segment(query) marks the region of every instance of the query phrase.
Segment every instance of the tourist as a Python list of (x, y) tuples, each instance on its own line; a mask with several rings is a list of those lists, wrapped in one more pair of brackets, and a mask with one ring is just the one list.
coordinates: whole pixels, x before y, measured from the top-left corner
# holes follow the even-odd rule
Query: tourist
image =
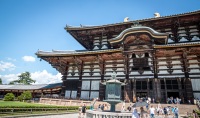
[(157, 114), (159, 117), (160, 108), (161, 107), (156, 107)]
[(163, 110), (164, 111), (164, 115), (167, 116), (168, 114), (167, 108), (165, 106)]
[(151, 108), (149, 110), (150, 114), (150, 118), (154, 118), (155, 113), (155, 109), (152, 105)]
[(175, 107), (171, 107), (171, 110), (174, 118), (175, 115), (175, 111), (174, 113)]
[(188, 103), (191, 104), (190, 98), (189, 100), (188, 98)]
[(82, 105), (78, 108), (79, 114), (78, 118), (81, 118), (82, 109)]
[(82, 110), (83, 118), (85, 117), (86, 110), (86, 106), (85, 103), (82, 107)]
[(131, 106), (132, 107), (130, 103), (130, 106), (127, 107), (127, 109), (130, 113), (131, 110)]
[(148, 97), (149, 104), (151, 104), (151, 99), (152, 98)]
[(109, 105), (105, 104), (104, 109), (105, 111), (108, 110), (108, 106)]
[(124, 112), (125, 110), (125, 106), (123, 105), (121, 109), (121, 112)]
[(153, 103), (155, 103), (155, 99), (154, 98), (152, 99)]
[(175, 118), (178, 118), (179, 114), (179, 111), (176, 105), (174, 109)]
[(147, 110), (146, 112), (142, 106), (140, 109), (140, 118), (147, 118), (148, 117), (147, 114)]
[(100, 112), (101, 108), (101, 104), (98, 105), (98, 109)]
[(170, 108), (168, 107), (166, 107), (167, 113), (167, 115), (170, 115)]
[(194, 97), (194, 103), (196, 106), (197, 102), (197, 101)]
[(101, 110), (104, 111), (104, 104), (101, 105)]
[(140, 118), (136, 108), (133, 109), (132, 118)]

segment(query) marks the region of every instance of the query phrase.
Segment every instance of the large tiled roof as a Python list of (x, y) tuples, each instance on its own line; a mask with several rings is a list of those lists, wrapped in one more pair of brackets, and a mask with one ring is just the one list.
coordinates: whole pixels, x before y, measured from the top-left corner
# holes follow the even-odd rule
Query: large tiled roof
[(45, 84), (31, 85), (0, 85), (0, 89), (3, 90), (29, 90), (44, 89), (57, 88), (62, 86), (62, 83), (54, 83), (52, 84)]
[(109, 24), (97, 26), (85, 26), (85, 25), (80, 27), (70, 26), (68, 25), (64, 28), (67, 30), (73, 30), (88, 29), (93, 29), (102, 27), (106, 27), (110, 26), (119, 25), (128, 24), (137, 22), (141, 22), (150, 21), (162, 19), (177, 17), (189, 15), (200, 13), (200, 10), (197, 10), (193, 11), (184, 13), (176, 14), (164, 16), (159, 17), (155, 18), (154, 17), (152, 18), (147, 18), (138, 20), (134, 20), (126, 22), (115, 23), (113, 24)]

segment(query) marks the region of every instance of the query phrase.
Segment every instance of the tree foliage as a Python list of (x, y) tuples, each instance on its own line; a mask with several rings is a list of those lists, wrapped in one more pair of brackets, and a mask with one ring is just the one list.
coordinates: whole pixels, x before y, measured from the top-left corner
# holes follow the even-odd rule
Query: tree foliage
[(0, 77), (0, 84), (2, 84), (2, 79)]
[(4, 101), (13, 101), (15, 98), (14, 94), (12, 93), (7, 93), (4, 97)]
[(30, 73), (28, 72), (23, 72), (25, 73), (21, 73), (18, 77), (20, 78), (17, 80), (11, 81), (10, 84), (14, 84), (17, 83), (21, 84), (28, 85), (32, 83), (35, 83), (35, 80), (32, 79)]
[(18, 97), (19, 102), (20, 101), (27, 100), (31, 100), (32, 99), (32, 95), (30, 91), (25, 91), (19, 96)]

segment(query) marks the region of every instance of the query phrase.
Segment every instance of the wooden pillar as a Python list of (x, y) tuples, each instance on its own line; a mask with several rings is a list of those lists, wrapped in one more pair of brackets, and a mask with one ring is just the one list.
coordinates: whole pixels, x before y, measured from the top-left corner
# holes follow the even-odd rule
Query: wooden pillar
[(186, 99), (187, 100), (191, 100), (191, 103), (193, 103), (193, 98), (194, 100), (192, 86), (191, 79), (190, 78), (186, 78), (185, 83), (185, 89), (186, 97), (185, 95)]
[(164, 82), (165, 90), (165, 94), (166, 98), (165, 99), (167, 102), (167, 98), (171, 96), (168, 96), (167, 92), (166, 79), (167, 78), (164, 78)]
[[(106, 89), (105, 85), (104, 85), (100, 83), (99, 90), (99, 98), (101, 101), (105, 99), (105, 87)], [(99, 81), (103, 82), (105, 81), (101, 80)]]
[(153, 97), (155, 102), (156, 102), (157, 96), (157, 78), (154, 78), (153, 81)]
[(177, 78), (178, 85), (179, 95), (179, 99), (182, 95), (182, 89), (181, 78)]
[(156, 78), (156, 82), (157, 80), (156, 85), (157, 96), (156, 100), (159, 102), (161, 102), (161, 88), (160, 79), (158, 78)]
[(193, 96), (193, 93), (191, 79), (189, 77), (189, 73), (190, 69), (188, 67), (189, 65), (187, 57), (187, 50), (183, 50), (182, 60), (183, 64), (183, 68), (185, 75), (185, 79), (186, 77), (185, 82), (185, 93), (186, 95), (185, 96), (186, 100), (191, 100), (192, 103), (194, 98)]
[(32, 94), (32, 98), (35, 98), (35, 94), (33, 89)]
[(85, 62), (81, 61), (79, 67), (80, 65), (79, 70), (79, 79), (77, 93), (77, 99), (80, 99), (81, 95), (82, 79), (83, 71), (83, 67), (84, 63)]
[(62, 79), (63, 83), (62, 81), (61, 95), (63, 98), (65, 95), (66, 88), (67, 82), (66, 84), (67, 80), (66, 82), (68, 74), (69, 62), (67, 62), (64, 72), (62, 74)]
[(149, 78), (145, 81), (147, 81), (147, 97), (151, 96), (150, 95), (150, 91), (149, 82)]
[(52, 89), (50, 89), (50, 98), (52, 98)]
[(100, 55), (99, 54), (98, 59), (100, 69), (101, 81), (100, 79), (99, 90), (99, 98), (101, 101), (105, 99), (105, 87), (106, 89), (105, 85), (101, 84), (101, 82), (104, 82), (105, 70), (106, 69), (105, 66), (105, 59), (104, 61)]
[(128, 102), (132, 101), (132, 100), (131, 97), (132, 99), (131, 86), (131, 82), (129, 78), (129, 73), (130, 75), (129, 69), (130, 71), (129, 67), (130, 69), (129, 64), (130, 66), (129, 61), (129, 55), (127, 54), (125, 55), (123, 56), (125, 56), (124, 61), (125, 77), (126, 77), (125, 80), (126, 84), (124, 88), (124, 100)]
[(132, 101), (131, 97), (132, 99), (131, 90), (131, 82), (128, 78), (126, 81), (126, 84), (124, 88), (124, 100), (127, 102), (131, 102)]

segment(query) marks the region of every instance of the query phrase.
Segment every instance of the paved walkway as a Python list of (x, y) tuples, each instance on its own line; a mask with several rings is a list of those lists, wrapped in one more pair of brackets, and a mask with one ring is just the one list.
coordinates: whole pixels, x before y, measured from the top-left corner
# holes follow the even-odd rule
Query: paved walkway
[[(55, 115), (42, 116), (28, 117), (29, 118), (78, 118), (78, 113), (74, 113), (76, 114), (69, 114)], [(155, 116), (155, 118), (173, 118), (173, 115), (172, 117), (171, 115), (166, 117), (162, 116)], [(184, 117), (180, 117), (178, 118), (182, 118)], [(84, 118), (86, 118), (85, 116)], [(149, 118), (150, 118), (150, 117), (149, 116)]]

